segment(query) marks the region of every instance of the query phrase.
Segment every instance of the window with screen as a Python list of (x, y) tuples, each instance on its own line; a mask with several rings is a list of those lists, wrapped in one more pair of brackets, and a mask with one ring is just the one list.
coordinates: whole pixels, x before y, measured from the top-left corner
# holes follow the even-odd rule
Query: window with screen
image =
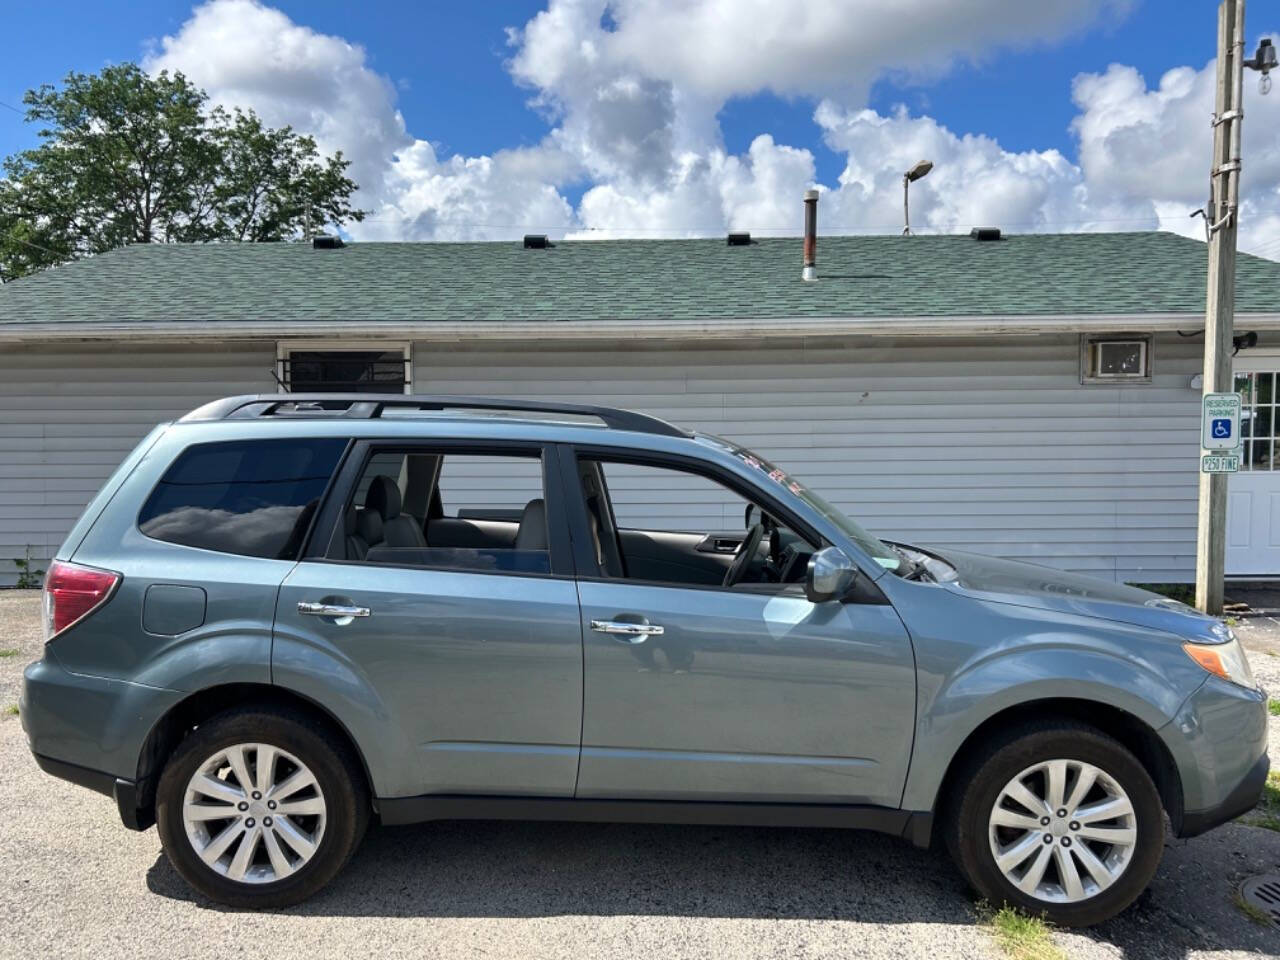
[(279, 378), (285, 390), (292, 393), (349, 393), (404, 394), (410, 381), (410, 360), (408, 350), (403, 347), (359, 349), (306, 349), (290, 347), (283, 349), (279, 362)]
[(1081, 382), (1087, 384), (1138, 382), (1151, 382), (1152, 337), (1148, 335), (1126, 336), (1086, 336), (1082, 338), (1081, 361)]
[(262, 558), (296, 559), (311, 519), (345, 447), (345, 439), (325, 438), (321, 439), (245, 441), (201, 444), (187, 448), (171, 465), (145, 503), (138, 517), (139, 528), (147, 537), (180, 545)]

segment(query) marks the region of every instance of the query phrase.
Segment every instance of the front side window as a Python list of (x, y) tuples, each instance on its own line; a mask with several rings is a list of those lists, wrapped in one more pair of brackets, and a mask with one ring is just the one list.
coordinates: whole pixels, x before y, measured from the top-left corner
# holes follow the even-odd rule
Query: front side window
[(200, 444), (189, 447), (171, 465), (145, 503), (138, 517), (139, 529), (150, 538), (181, 545), (255, 557), (291, 560), (297, 557), (313, 514), (347, 443), (341, 438), (245, 441)]
[(701, 473), (672, 466), (584, 459), (579, 461), (579, 472), (595, 558), (603, 577), (683, 586), (780, 590), (803, 585), (809, 560), (817, 546), (728, 485)]

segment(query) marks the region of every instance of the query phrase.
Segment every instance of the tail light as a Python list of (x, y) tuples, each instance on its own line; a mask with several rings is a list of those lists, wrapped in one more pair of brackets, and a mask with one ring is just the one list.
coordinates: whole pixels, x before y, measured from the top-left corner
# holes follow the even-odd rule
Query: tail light
[(99, 608), (112, 594), (123, 577), (113, 572), (62, 561), (54, 561), (46, 574), (43, 595), (44, 629), (46, 643)]

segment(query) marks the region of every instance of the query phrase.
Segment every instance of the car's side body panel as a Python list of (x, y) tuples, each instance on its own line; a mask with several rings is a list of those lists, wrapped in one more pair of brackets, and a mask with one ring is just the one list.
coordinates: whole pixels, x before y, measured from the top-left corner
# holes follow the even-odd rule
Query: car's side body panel
[[(585, 700), (579, 797), (681, 800), (898, 804), (911, 750), (915, 673), (910, 641), (895, 611), (888, 605), (813, 604), (797, 591), (776, 593), (597, 581), (580, 583), (585, 644)], [(664, 633), (636, 640), (591, 630), (591, 622), (631, 618), (663, 625)]]
[(1064, 699), (1096, 703), (1121, 710), (1157, 731), (1171, 721), (1191, 691), (1204, 682), (1204, 672), (1182, 654), (1175, 638), (1152, 633), (1136, 625), (978, 599), (957, 585), (920, 584), (887, 577), (881, 586), (900, 611), (915, 643), (919, 683), (916, 744), (902, 802), (905, 809), (931, 810), (949, 763), (970, 735), (987, 720), (1010, 708), (1043, 700)]
[[(576, 589), (571, 578), (502, 575), (327, 562), (300, 562), (281, 588), (273, 662), (274, 682), (327, 706), (359, 742), (378, 796), (391, 797), (437, 792), (572, 796), (577, 773), (582, 701), (582, 646)], [(349, 602), (369, 608), (370, 616), (345, 622), (297, 613), (299, 601)]]

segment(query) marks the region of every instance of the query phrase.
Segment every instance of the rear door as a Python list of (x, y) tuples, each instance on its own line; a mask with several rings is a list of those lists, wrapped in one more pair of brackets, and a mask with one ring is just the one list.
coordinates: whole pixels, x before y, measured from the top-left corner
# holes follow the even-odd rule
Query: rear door
[[(320, 520), (322, 535), (286, 579), (280, 591), (273, 658), (274, 679), (322, 702), (342, 696), (347, 710), (378, 731), (379, 766), (387, 771), (378, 787), (382, 797), (433, 794), (501, 794), (571, 796), (575, 788), (581, 724), (582, 640), (572, 563), (557, 474), (547, 472), (541, 447), (362, 443), (352, 455)], [(430, 503), (421, 490), (403, 489), (412, 470), (395, 470), (394, 459), (408, 454), (441, 456), (440, 477), (461, 462), (459, 490), (442, 489), (446, 519), (455, 519), (461, 504), (488, 499), (490, 508), (514, 511), (512, 543), (433, 546), (425, 517), (411, 519), (428, 530), (424, 546), (390, 546), (378, 531), (404, 520), (403, 508), (386, 505), (395, 495), (381, 479), (376, 499), (359, 502), (373, 488), (366, 473), (393, 478), (403, 503)]]

